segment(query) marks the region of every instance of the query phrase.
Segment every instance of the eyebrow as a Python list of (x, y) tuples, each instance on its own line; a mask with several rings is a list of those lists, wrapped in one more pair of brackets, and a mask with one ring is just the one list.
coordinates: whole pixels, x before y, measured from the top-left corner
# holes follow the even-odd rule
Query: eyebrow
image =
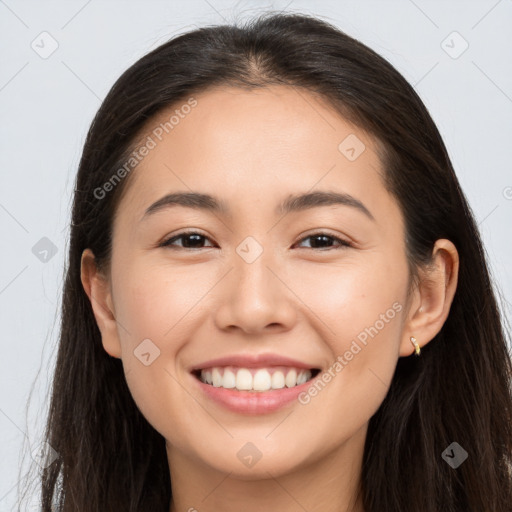
[[(352, 207), (358, 210), (374, 222), (374, 217), (364, 204), (359, 200), (347, 193), (343, 193), (327, 191), (317, 191), (300, 194), (290, 195), (281, 203), (275, 208), (275, 215), (284, 215), (291, 212), (297, 212), (319, 207), (338, 205), (342, 205)], [(231, 215), (228, 205), (223, 201), (211, 195), (197, 192), (177, 192), (165, 195), (147, 208), (141, 220), (159, 211), (173, 207), (178, 206), (207, 211), (227, 216)]]

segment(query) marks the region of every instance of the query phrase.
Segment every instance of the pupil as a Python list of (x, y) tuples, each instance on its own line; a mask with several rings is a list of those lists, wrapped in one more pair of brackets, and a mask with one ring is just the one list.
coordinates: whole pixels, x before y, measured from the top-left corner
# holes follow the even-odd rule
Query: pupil
[(327, 243), (324, 243), (316, 244), (316, 246), (323, 247), (329, 246), (330, 238), (330, 237), (323, 235), (318, 235), (313, 237), (313, 240), (324, 240), (322, 241)]
[(183, 240), (184, 240), (184, 244), (183, 245), (188, 248), (192, 247), (196, 247), (196, 246), (193, 241), (191, 245), (188, 241), (192, 239), (195, 239), (195, 243), (200, 245), (202, 237), (202, 235), (186, 235)]

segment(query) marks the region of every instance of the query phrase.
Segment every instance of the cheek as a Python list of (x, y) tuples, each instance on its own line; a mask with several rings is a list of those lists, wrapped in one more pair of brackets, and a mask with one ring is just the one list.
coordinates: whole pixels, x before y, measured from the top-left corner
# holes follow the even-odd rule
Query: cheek
[(212, 285), (206, 275), (201, 274), (191, 266), (185, 269), (161, 265), (145, 264), (141, 263), (125, 268), (124, 276), (119, 276), (116, 288), (117, 296), (116, 307), (117, 319), (126, 326), (126, 331), (120, 330), (123, 345), (129, 347), (147, 338), (154, 340), (161, 350), (168, 350), (175, 346), (170, 342), (177, 339), (176, 333), (182, 331), (193, 316), (193, 312)]
[[(117, 274), (113, 275), (116, 318), (122, 327), (117, 327), (122, 348), (122, 360), (128, 386), (138, 408), (155, 429), (178, 444), (181, 438), (186, 438), (187, 428), (181, 429), (177, 425), (191, 425), (195, 422), (183, 405), (190, 402), (190, 395), (185, 391), (186, 383), (182, 380), (190, 377), (180, 366), (181, 351), (192, 338), (198, 327), (198, 316), (202, 318), (208, 309), (208, 295), (218, 278), (193, 265), (183, 268), (163, 264), (155, 265), (142, 260), (136, 262), (134, 257), (131, 263), (117, 266)], [(176, 417), (180, 419), (173, 428), (172, 434), (168, 432), (171, 417), (174, 425)]]
[[(373, 261), (371, 265), (339, 269), (327, 273), (325, 268), (309, 274), (302, 293), (309, 289), (307, 305), (319, 319), (314, 326), (322, 332), (325, 343), (329, 345), (332, 356), (333, 364), (324, 375), (324, 386), (319, 390), (312, 390), (313, 396), (304, 398), (304, 402), (311, 398), (318, 405), (330, 402), (333, 415), (339, 414), (339, 419), (347, 422), (346, 411), (351, 409), (351, 418), (354, 422), (354, 427), (371, 417), (385, 397), (397, 363), (401, 337), (407, 274), (403, 268), (382, 261)], [(315, 393), (322, 394), (322, 398), (316, 400)]]
[(367, 265), (348, 261), (338, 267), (318, 266), (296, 273), (302, 277), (294, 282), (294, 290), (304, 301), (307, 307), (304, 314), (311, 318), (316, 318), (321, 329), (336, 355), (344, 353), (351, 345), (352, 340), (358, 339), (361, 343), (379, 337), (381, 346), (388, 342), (398, 342), (397, 336), (401, 326), (401, 315), (406, 289), (407, 276), (403, 269), (394, 265), (388, 265), (386, 261), (368, 258)]

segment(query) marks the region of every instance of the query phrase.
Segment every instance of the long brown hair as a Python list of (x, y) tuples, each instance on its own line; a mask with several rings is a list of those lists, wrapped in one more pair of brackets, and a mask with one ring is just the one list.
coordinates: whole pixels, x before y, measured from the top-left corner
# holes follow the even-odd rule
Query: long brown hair
[[(168, 511), (172, 496), (164, 438), (151, 427), (135, 405), (125, 381), (121, 360), (109, 357), (102, 346), (101, 337), (80, 278), (81, 253), (91, 247), (99, 266), (108, 266), (111, 247), (112, 221), (126, 178), (102, 198), (93, 192), (110, 179), (132, 150), (147, 120), (168, 107), (216, 85), (256, 88), (279, 83), (318, 94), (348, 120), (370, 133), (381, 144), (386, 186), (396, 199), (406, 221), (406, 244), (411, 276), (429, 262), (435, 240), (446, 237), (456, 245), (460, 259), (458, 286), (448, 318), (439, 334), (423, 348), (420, 358), (400, 358), (388, 394), (375, 415), (370, 419), (364, 453), (362, 483), (365, 512), (483, 512), (510, 512), (512, 500), (512, 365), (504, 327), (474, 216), (461, 189), (443, 141), (429, 113), (411, 85), (381, 56), (329, 23), (310, 15), (266, 13), (239, 25), (208, 26), (177, 36), (137, 61), (117, 80), (102, 104), (90, 128), (77, 173), (63, 295), (60, 339), (45, 438), (59, 456), (42, 474), (42, 511)], [(443, 458), (441, 453), (455, 441), (469, 454), (467, 460), (454, 470)]]

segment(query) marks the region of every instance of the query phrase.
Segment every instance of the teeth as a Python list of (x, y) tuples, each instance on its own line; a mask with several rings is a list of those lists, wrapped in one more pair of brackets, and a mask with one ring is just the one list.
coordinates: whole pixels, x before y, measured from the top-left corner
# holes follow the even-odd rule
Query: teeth
[(272, 389), (279, 389), (284, 388), (285, 384), (285, 377), (283, 372), (279, 371), (277, 371), (272, 375), (272, 379), (271, 383), (272, 385)]
[(252, 389), (253, 381), (252, 375), (249, 370), (245, 369), (241, 369), (237, 371), (236, 379), (236, 383), (235, 387), (239, 390), (248, 390)]
[(228, 389), (235, 389), (243, 391), (255, 391), (260, 392), (272, 389), (281, 389), (285, 387), (289, 388), (303, 384), (312, 378), (312, 374), (310, 370), (280, 367), (279, 369), (275, 368), (269, 369), (264, 368), (258, 369), (252, 369), (228, 367), (224, 368), (215, 367), (208, 369), (201, 370), (201, 380), (205, 383), (213, 385), (215, 387), (222, 387)]
[(252, 386), (254, 390), (259, 391), (266, 391), (271, 389), (271, 376), (268, 371), (264, 369), (259, 369), (254, 376)]
[(297, 380), (297, 385), (300, 385), (306, 382), (307, 381), (307, 377), (305, 373), (303, 372), (302, 372), (298, 375)]
[(219, 387), (222, 385), (223, 381), (223, 377), (218, 368), (214, 368), (212, 371), (213, 386), (215, 387)]
[(225, 369), (223, 377), (222, 386), (229, 389), (237, 387), (236, 386), (236, 377), (235, 373), (228, 369)]
[(290, 388), (291, 387), (295, 386), (297, 383), (297, 374), (296, 370), (292, 369), (287, 374), (285, 380), (286, 387)]

